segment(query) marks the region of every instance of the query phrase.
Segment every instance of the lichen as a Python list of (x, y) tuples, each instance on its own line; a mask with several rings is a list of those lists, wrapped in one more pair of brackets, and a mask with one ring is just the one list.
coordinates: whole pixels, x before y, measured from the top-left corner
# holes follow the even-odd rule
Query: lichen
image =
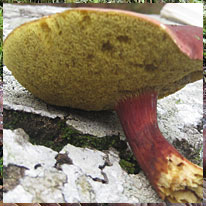
[(30, 143), (38, 145), (43, 145), (52, 149), (58, 152), (67, 144), (71, 144), (77, 147), (95, 149), (100, 151), (104, 151), (113, 148), (119, 153), (121, 167), (129, 173), (132, 174), (136, 174), (141, 170), (133, 155), (131, 151), (129, 151), (126, 142), (119, 139), (121, 138), (117, 135), (101, 137), (101, 138), (87, 134), (83, 134), (77, 130), (72, 127), (67, 125), (65, 120), (59, 118), (51, 119), (47, 117), (43, 117), (39, 115), (9, 110), (4, 109), (4, 129), (12, 129), (22, 128), (28, 134), (30, 138)]

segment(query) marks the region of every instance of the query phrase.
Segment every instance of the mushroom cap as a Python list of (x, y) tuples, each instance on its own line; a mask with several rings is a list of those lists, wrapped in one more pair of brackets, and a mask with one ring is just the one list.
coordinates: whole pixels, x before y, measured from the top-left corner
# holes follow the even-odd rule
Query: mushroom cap
[(186, 84), (202, 78), (202, 57), (203, 53), (202, 42), (202, 28), (191, 26), (174, 26), (164, 25), (157, 21), (137, 13), (119, 10), (104, 9), (79, 8), (70, 10), (24, 24), (17, 28), (9, 34), (4, 43), (4, 63), (13, 74), (18, 81), (34, 95), (48, 103), (60, 106), (67, 106), (87, 110), (99, 110), (114, 109), (117, 102), (129, 96), (135, 96), (147, 90), (154, 90), (158, 92), (160, 98), (170, 94), (181, 88)]

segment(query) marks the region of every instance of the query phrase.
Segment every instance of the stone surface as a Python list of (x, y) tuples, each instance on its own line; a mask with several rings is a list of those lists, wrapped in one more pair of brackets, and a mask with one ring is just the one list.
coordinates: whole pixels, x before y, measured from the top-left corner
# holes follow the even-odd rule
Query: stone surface
[(51, 6), (42, 5), (44, 6), (32, 5), (17, 5), (4, 3), (3, 8), (4, 8), (3, 12), (4, 20), (4, 30), (3, 32), (4, 36), (4, 40), (8, 34), (15, 28), (22, 24), (30, 21), (35, 20), (44, 16), (46, 16), (60, 12), (67, 10), (68, 8)]
[(175, 4), (177, 3), (173, 3), (171, 4), (167, 4), (162, 8), (161, 13), (161, 17), (166, 18), (173, 21), (185, 24), (187, 24), (195, 26), (203, 27), (203, 4), (201, 3), (181, 3)]
[[(26, 167), (25, 171), (23, 175), (19, 177), (19, 182), (16, 182), (16, 186), (4, 193), (4, 203), (18, 202), (21, 203), (25, 202), (29, 203), (34, 202), (43, 202), (47, 203), (64, 202), (97, 202), (101, 203), (106, 202), (162, 202), (152, 188), (142, 172), (136, 175), (129, 175), (120, 167), (118, 154), (112, 151), (108, 151), (104, 153), (99, 151), (74, 147), (71, 145), (66, 145), (59, 154), (66, 154), (71, 162), (63, 164), (59, 167), (56, 167), (56, 158), (57, 152), (43, 146), (33, 145), (29, 142), (29, 137), (21, 128), (13, 131), (4, 129), (4, 167)], [(6, 185), (10, 178), (9, 169), (7, 173), (8, 178), (3, 179)]]
[(203, 130), (202, 125), (203, 109), (202, 111), (203, 106), (202, 95), (203, 87), (202, 80), (189, 84), (179, 91), (169, 96), (158, 101), (158, 105), (157, 109), (159, 126), (162, 132), (167, 139), (172, 142), (176, 139), (180, 140), (185, 139), (188, 143), (192, 145), (196, 148), (200, 148), (202, 144), (202, 136)]
[[(21, 167), (26, 168), (24, 174), (14, 181), (12, 188), (4, 194), (4, 202), (81, 202), (161, 202), (147, 180), (142, 172), (136, 175), (129, 175), (120, 168), (118, 153), (112, 151), (102, 152), (94, 150), (78, 148), (71, 145), (66, 145), (59, 154), (66, 156), (65, 164), (56, 163), (55, 157), (58, 153), (48, 148), (29, 143), (29, 138), (21, 129), (13, 131), (9, 130), (4, 130), (4, 167)], [(68, 125), (76, 129), (81, 133), (92, 135), (98, 137), (118, 135), (123, 139), (125, 138), (118, 119), (115, 113), (111, 111), (103, 112), (87, 112), (51, 106), (37, 99), (17, 82), (8, 69), (4, 66), (4, 108), (11, 110), (23, 111), (53, 118), (59, 117), (66, 120)], [(202, 145), (202, 131), (201, 127), (202, 117), (202, 82), (201, 80), (187, 86), (178, 92), (158, 101), (158, 120), (160, 128), (164, 136), (172, 143), (180, 141), (180, 151), (189, 157), (188, 151), (181, 150), (181, 143), (185, 141), (188, 144), (189, 152), (199, 150)], [(47, 15), (65, 10), (65, 8), (44, 6), (20, 6), (4, 4), (4, 38), (16, 27), (25, 22)], [(154, 18), (160, 19), (159, 15), (155, 15)]]

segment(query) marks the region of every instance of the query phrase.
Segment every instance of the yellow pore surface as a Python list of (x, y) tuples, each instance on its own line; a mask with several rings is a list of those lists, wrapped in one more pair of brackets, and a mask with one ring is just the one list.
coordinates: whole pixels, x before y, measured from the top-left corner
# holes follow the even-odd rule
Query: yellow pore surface
[(181, 158), (177, 156), (174, 155), (167, 157), (168, 161), (168, 172), (166, 173), (162, 173), (159, 180), (158, 184), (158, 188), (160, 192), (160, 196), (164, 199), (168, 199), (170, 202), (175, 203), (198, 203), (202, 201), (203, 197), (203, 172), (202, 168), (190, 162), (184, 158)]
[(4, 63), (20, 83), (36, 96), (48, 103), (61, 106), (66, 106), (88, 110), (98, 110), (113, 109), (115, 105), (119, 100), (128, 96), (137, 95), (143, 91), (152, 89), (159, 92), (159, 98), (174, 92), (182, 87), (187, 83), (201, 78), (202, 62), (197, 60), (191, 60), (184, 54), (180, 50), (171, 38), (167, 33), (164, 27), (138, 16), (124, 12), (116, 11), (94, 10), (84, 10), (74, 9), (25, 24), (17, 28), (9, 35), (4, 44)]

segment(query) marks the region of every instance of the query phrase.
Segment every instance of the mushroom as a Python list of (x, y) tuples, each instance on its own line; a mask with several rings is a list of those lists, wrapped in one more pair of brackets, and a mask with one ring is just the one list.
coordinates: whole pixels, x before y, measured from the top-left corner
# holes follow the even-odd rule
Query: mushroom
[(188, 83), (202, 78), (202, 59), (203, 53), (202, 40), (202, 28), (191, 26), (176, 26), (166, 25), (143, 15), (127, 11), (103, 9), (78, 8), (23, 24), (10, 33), (4, 43), (4, 63), (22, 85), (37, 97), (50, 104), (69, 107), (91, 111), (114, 109), (118, 115), (128, 141), (138, 162), (152, 185), (163, 200), (180, 203), (200, 202), (203, 197), (203, 172), (202, 168), (192, 163), (182, 156), (163, 136), (158, 127), (156, 112), (157, 99), (168, 95), (178, 90)]

